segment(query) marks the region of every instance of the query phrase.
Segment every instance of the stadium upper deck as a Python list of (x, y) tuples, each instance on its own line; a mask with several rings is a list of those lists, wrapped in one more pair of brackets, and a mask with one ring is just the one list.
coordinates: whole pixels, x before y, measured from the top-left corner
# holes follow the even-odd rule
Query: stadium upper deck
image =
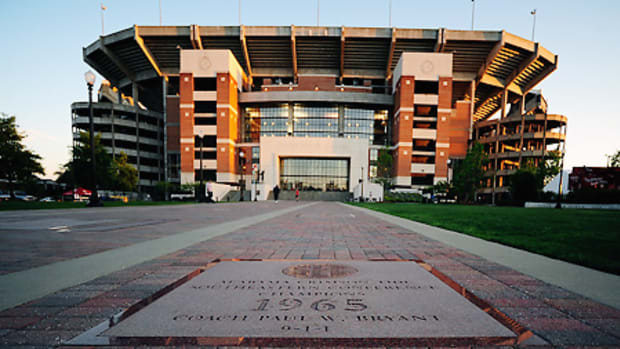
[[(390, 79), (402, 52), (440, 52), (453, 54), (453, 87), (452, 102), (474, 98), (473, 121), (486, 119), (501, 108), (503, 91), (507, 90), (506, 103), (515, 102), (556, 69), (559, 58), (541, 45), (504, 31), (475, 31), (439, 29), (279, 26), (135, 26), (101, 37), (83, 50), (84, 60), (107, 79), (127, 93), (132, 93), (132, 82), (136, 82), (147, 94), (141, 95), (141, 100), (150, 108), (162, 110), (162, 78), (179, 75), (180, 49), (230, 49), (251, 81), (263, 77), (288, 77), (296, 80), (299, 75), (335, 75), (342, 81), (350, 78), (371, 79), (374, 84)], [(250, 84), (247, 89), (255, 89), (260, 86)]]

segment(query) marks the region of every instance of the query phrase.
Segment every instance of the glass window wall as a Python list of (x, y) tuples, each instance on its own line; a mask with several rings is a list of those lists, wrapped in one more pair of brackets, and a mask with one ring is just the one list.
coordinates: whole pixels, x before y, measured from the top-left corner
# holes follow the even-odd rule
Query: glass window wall
[(288, 105), (284, 104), (279, 105), (260, 107), (249, 107), (245, 108), (244, 140), (248, 142), (258, 142), (261, 135), (262, 136), (286, 136), (289, 130), (288, 113)]
[(280, 163), (280, 187), (284, 190), (290, 190), (297, 189), (309, 191), (349, 191), (349, 159), (304, 158), (283, 158)]
[(293, 135), (297, 137), (338, 137), (338, 108), (335, 106), (321, 107), (323, 106), (308, 106), (300, 104), (295, 104), (293, 112), (294, 118)]
[(347, 138), (356, 138), (369, 139), (370, 144), (385, 145), (387, 140), (387, 130), (388, 110), (377, 110), (349, 107), (345, 107), (344, 112), (344, 136)]
[[(297, 137), (343, 137), (351, 139), (368, 139), (370, 144), (381, 145), (387, 145), (388, 121), (388, 109), (366, 109), (358, 107), (344, 106), (343, 120), (340, 120), (338, 105), (324, 105), (295, 103), (292, 107), (292, 123), (289, 122), (289, 105), (285, 104), (256, 107), (245, 107), (244, 112), (244, 142), (257, 142), (261, 136), (282, 136), (291, 135)], [(342, 121), (343, 129), (338, 128)], [(339, 131), (344, 133), (339, 135)]]
[(372, 141), (373, 138), (374, 110), (346, 107), (344, 109), (344, 134), (346, 138), (356, 138), (369, 139)]

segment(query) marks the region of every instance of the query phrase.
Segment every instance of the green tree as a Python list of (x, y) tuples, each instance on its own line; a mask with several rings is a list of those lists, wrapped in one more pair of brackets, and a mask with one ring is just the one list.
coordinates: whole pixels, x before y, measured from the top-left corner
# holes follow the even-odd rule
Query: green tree
[(426, 188), (423, 192), (427, 192), (435, 195), (439, 199), (454, 199), (454, 190), (451, 183), (446, 182), (448, 181), (440, 181), (430, 187)]
[(540, 199), (544, 188), (554, 177), (560, 173), (560, 169), (561, 156), (559, 152), (552, 151), (547, 153), (544, 161), (540, 161), (537, 167), (530, 160), (526, 161), (510, 178), (511, 193), (514, 200), (523, 202), (528, 201), (532, 201)]
[(610, 161), (610, 166), (613, 167), (620, 167), (620, 150), (617, 150), (615, 154), (611, 156)]
[(379, 150), (377, 160), (377, 177), (375, 181), (382, 184), (384, 189), (385, 190), (389, 189), (391, 181), (391, 175), (393, 158), (390, 150), (387, 146)]
[(179, 184), (170, 182), (160, 181), (156, 183), (155, 190), (155, 199), (158, 200), (167, 200), (167, 198), (166, 194), (170, 195), (172, 193), (177, 192), (181, 189), (180, 188)]
[(454, 173), (453, 184), (454, 192), (460, 202), (469, 203), (475, 200), (475, 193), (480, 188), (484, 173), (484, 166), (486, 166), (488, 159), (487, 154), (485, 153), (483, 145), (476, 142), (472, 146), (467, 153), (465, 159), (454, 164)]
[(528, 201), (533, 201), (537, 199), (539, 194), (539, 185), (540, 181), (538, 172), (536, 167), (529, 165), (531, 166), (525, 166), (519, 169), (513, 174), (510, 177), (510, 186), (512, 197), (515, 201), (523, 202)]
[(556, 176), (560, 173), (561, 167), (561, 161), (562, 159), (560, 151), (549, 151), (545, 157), (545, 161), (540, 161), (536, 172), (537, 180), (537, 186), (540, 191)]
[[(80, 132), (80, 137), (78, 143), (72, 148), (72, 159), (63, 166), (63, 171), (59, 176), (57, 180), (59, 182), (80, 186), (91, 189), (93, 188), (90, 142), (90, 136), (88, 132)], [(112, 157), (106, 150), (101, 142), (101, 135), (95, 135), (94, 141), (96, 162), (95, 166), (97, 183), (99, 188), (113, 188), (115, 185), (115, 174), (112, 165)]]
[(0, 115), (0, 178), (8, 180), (9, 189), (11, 197), (14, 197), (14, 186), (16, 182), (31, 179), (36, 173), (41, 174), (45, 173), (40, 163), (41, 157), (31, 151), (26, 149), (22, 142), (25, 136), (19, 133), (17, 129), (16, 120), (15, 116), (9, 116), (3, 113)]
[(123, 191), (132, 191), (136, 188), (138, 181), (138, 173), (137, 169), (128, 163), (128, 157), (126, 153), (120, 151), (120, 155), (115, 158), (112, 164), (112, 171), (114, 175), (114, 179), (115, 183), (114, 188)]
[(377, 169), (377, 173), (378, 177), (383, 178), (390, 178), (391, 174), (392, 165), (393, 159), (391, 152), (388, 147), (383, 147), (385, 148), (380, 149), (378, 153), (377, 164), (378, 168)]

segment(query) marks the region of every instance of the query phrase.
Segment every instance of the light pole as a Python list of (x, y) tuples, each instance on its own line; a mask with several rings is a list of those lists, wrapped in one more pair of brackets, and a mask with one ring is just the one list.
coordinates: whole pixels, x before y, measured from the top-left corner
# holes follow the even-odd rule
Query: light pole
[(361, 185), (361, 191), (360, 198), (360, 202), (363, 202), (364, 200), (364, 190), (363, 192), (364, 184), (364, 168), (362, 165), (361, 170), (361, 177), (359, 181), (360, 181)]
[(240, 178), (240, 201), (244, 201), (244, 192), (245, 186), (244, 177), (244, 164), (245, 162), (244, 153), (241, 149), (239, 152), (239, 158)]
[(91, 156), (92, 178), (93, 182), (93, 186), (90, 200), (87, 206), (94, 207), (103, 206), (100, 202), (98, 197), (97, 186), (96, 173), (97, 175), (96, 168), (95, 163), (96, 163), (94, 139), (95, 138), (94, 129), (93, 113), (92, 98), (92, 91), (94, 83), (96, 78), (93, 72), (90, 70), (85, 73), (85, 80), (87, 84), (89, 95), (89, 132)]
[(203, 177), (203, 130), (199, 130), (200, 150), (200, 161), (199, 165), (200, 169), (200, 180), (199, 193), (199, 202), (204, 202), (204, 198)]
[(563, 158), (564, 154), (562, 154), (561, 164), (560, 168), (559, 177), (558, 191), (556, 204), (555, 208), (561, 209), (562, 207), (561, 203), (562, 199), (563, 191), (563, 167), (564, 163), (563, 162)]
[(449, 198), (450, 196), (450, 173), (452, 162), (452, 161), (453, 160), (449, 159), (447, 161), (447, 174), (446, 197)]

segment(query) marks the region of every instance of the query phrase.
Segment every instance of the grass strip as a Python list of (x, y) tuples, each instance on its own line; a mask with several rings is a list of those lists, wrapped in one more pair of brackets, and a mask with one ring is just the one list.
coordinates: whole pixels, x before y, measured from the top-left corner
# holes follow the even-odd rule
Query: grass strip
[(355, 203), (355, 205), (458, 232), (580, 265), (620, 275), (620, 212), (611, 210), (598, 210), (504, 207), (456, 205), (444, 205), (401, 203)]

